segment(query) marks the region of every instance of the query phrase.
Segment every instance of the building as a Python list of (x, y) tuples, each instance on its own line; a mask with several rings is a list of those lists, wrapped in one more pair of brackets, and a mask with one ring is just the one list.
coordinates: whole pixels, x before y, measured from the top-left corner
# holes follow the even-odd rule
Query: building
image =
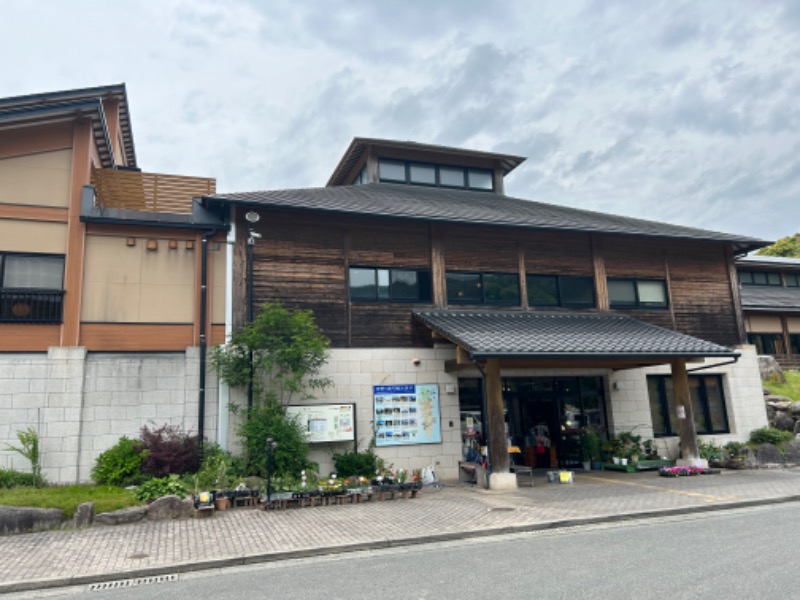
[[(507, 439), (522, 448), (526, 461), (543, 466), (536, 454), (543, 443), (549, 446), (548, 459), (565, 467), (579, 463), (579, 428), (589, 426), (602, 433), (628, 431), (658, 439), (662, 452), (677, 457), (677, 440), (690, 461), (697, 457), (695, 432), (719, 441), (747, 439), (751, 429), (767, 425), (754, 349), (746, 343), (734, 259), (769, 242), (752, 238), (537, 203), (505, 196), (503, 179), (523, 161), (523, 157), (388, 140), (354, 138), (324, 188), (205, 195), (202, 202), (211, 212), (228, 212), (238, 256), (231, 271), (234, 323), (244, 323), (248, 301), (247, 272), (251, 266), (254, 304), (277, 300), (290, 307), (311, 309), (333, 345), (328, 371), (335, 384), (317, 403), (353, 403), (361, 447), (374, 435), (379, 455), (402, 468), (436, 465), (443, 476), (455, 479), (467, 433), (479, 429), (488, 440), (496, 487), (509, 485)], [(433, 413), (424, 421), (414, 403), (432, 396)], [(316, 455), (325, 470), (336, 443), (321, 445)], [(253, 240), (253, 265), (247, 265), (247, 239)]]
[[(215, 192), (214, 179), (143, 173), (138, 168), (125, 85), (108, 86), (0, 99), (0, 442), (16, 443), (16, 432), (32, 426), (40, 433), (45, 478), (60, 483), (88, 480), (96, 456), (116, 442), (121, 435), (136, 436), (143, 425), (168, 422), (196, 432), (201, 422), (216, 427), (216, 383), (210, 391), (208, 412), (197, 400), (203, 384), (199, 366), (205, 337), (212, 344), (225, 341), (225, 306), (226, 234), (219, 219), (193, 206), (192, 198)], [(23, 459), (0, 444), (0, 468), (29, 468)], [(202, 279), (205, 272), (209, 291), (203, 306)], [(217, 431), (205, 432), (216, 440)]]
[(758, 354), (773, 355), (781, 365), (789, 367), (800, 367), (800, 259), (752, 255), (739, 258), (737, 262), (738, 275), (741, 286), (741, 301), (746, 327), (748, 342), (756, 347)]

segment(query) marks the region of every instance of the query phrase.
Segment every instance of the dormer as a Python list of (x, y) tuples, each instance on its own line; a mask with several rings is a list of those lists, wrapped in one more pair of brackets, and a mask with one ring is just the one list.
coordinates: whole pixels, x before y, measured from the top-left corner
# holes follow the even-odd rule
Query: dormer
[(504, 194), (503, 178), (526, 159), (524, 157), (403, 141), (368, 138), (354, 138), (328, 181), (327, 186), (360, 185), (371, 183), (390, 183), (480, 191), (498, 194)]

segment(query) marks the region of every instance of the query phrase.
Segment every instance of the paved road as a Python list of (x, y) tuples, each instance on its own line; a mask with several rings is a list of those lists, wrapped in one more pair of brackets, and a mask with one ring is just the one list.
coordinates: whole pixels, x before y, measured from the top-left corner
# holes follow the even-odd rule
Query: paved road
[[(274, 599), (321, 598), (325, 599), (394, 598), (453, 600), (496, 598), (682, 598), (758, 598), (762, 600), (798, 597), (798, 586), (792, 565), (800, 529), (796, 515), (800, 507), (795, 503), (781, 505), (544, 531), (304, 559), (172, 576), (173, 581), (91, 592), (92, 599), (165, 598), (267, 598)], [(88, 586), (13, 596), (9, 598), (67, 597), (87, 593)]]

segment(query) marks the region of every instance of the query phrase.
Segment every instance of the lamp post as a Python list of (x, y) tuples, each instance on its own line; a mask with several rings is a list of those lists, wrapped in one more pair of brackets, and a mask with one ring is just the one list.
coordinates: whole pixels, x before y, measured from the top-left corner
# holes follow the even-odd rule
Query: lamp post
[[(247, 322), (252, 324), (253, 318), (253, 276), (254, 248), (255, 240), (261, 238), (261, 234), (257, 233), (254, 229), (255, 224), (260, 220), (260, 215), (256, 212), (250, 211), (245, 214), (245, 218), (248, 223), (247, 256)], [(253, 385), (252, 380), (254, 375), (253, 358), (253, 354), (251, 350), (249, 353), (249, 378), (247, 394), (248, 408), (251, 408), (253, 404)]]
[(267, 438), (267, 451), (268, 455), (267, 468), (267, 508), (270, 508), (271, 504), (271, 487), (272, 467), (272, 463), (273, 451), (277, 448), (278, 444), (271, 438)]

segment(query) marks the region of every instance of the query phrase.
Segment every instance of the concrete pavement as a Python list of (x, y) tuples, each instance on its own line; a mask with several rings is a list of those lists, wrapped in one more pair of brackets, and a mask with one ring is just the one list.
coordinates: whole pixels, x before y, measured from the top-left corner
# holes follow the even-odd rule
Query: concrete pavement
[(242, 508), (216, 513), (213, 518), (141, 523), (115, 527), (94, 527), (86, 530), (48, 532), (0, 538), (0, 593), (111, 581), (333, 553), (559, 527), (633, 518), (642, 518), (800, 500), (800, 468), (750, 471), (724, 471), (720, 474), (673, 478), (658, 477), (657, 473), (577, 472), (573, 484), (548, 483), (543, 473), (537, 473), (534, 486), (510, 492), (494, 492), (455, 483), (440, 490), (423, 490), (417, 498), (349, 505), (269, 511)]

